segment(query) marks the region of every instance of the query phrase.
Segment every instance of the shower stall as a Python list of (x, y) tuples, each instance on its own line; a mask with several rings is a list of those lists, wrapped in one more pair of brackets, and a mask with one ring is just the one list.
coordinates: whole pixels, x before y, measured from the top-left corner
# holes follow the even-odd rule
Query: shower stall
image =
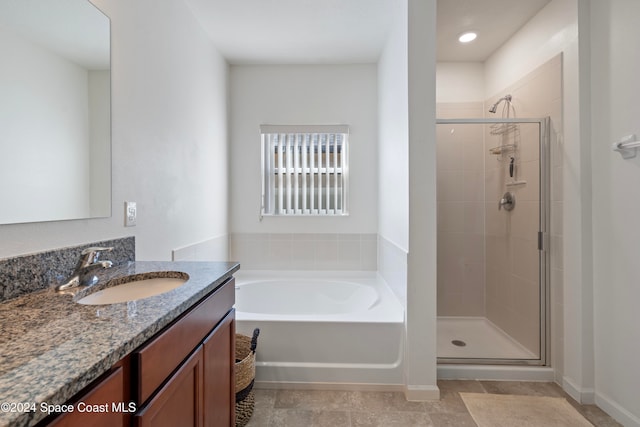
[(500, 119), (437, 119), (438, 305), (438, 362), (442, 364), (546, 365), (549, 358), (548, 333), (549, 267), (548, 252), (549, 192), (549, 118), (504, 118)]

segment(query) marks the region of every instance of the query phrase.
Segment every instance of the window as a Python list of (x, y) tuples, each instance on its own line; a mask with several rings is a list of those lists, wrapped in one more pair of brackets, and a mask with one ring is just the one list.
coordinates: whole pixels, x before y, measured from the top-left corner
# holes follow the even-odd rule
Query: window
[(348, 126), (342, 125), (300, 126), (270, 125), (261, 125), (262, 152), (262, 215), (296, 215), (301, 216), (326, 215), (339, 216), (348, 214), (347, 206), (348, 184)]

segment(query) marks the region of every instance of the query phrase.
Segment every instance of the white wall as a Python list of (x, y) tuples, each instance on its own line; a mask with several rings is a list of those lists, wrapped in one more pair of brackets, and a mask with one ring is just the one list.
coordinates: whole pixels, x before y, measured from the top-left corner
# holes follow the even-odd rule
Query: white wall
[(435, 102), (436, 42), (436, 0), (408, 0), (408, 100), (409, 170), (409, 246), (407, 267), (407, 311), (406, 315), (407, 333), (406, 384), (408, 398), (431, 399), (438, 398), (439, 392), (436, 383), (436, 282), (437, 236), (436, 213), (436, 134), (435, 130), (436, 106)]
[(472, 102), (484, 102), (485, 98), (484, 82), (485, 78), (484, 73), (484, 63), (478, 62), (438, 62), (436, 68), (436, 103)]
[[(377, 70), (374, 64), (356, 65), (306, 65), (232, 66), (230, 78), (231, 180), (231, 232), (236, 233), (375, 233), (377, 229), (377, 109)], [(350, 126), (349, 145), (349, 215), (342, 217), (266, 217), (259, 221), (261, 194), (260, 139), (259, 124), (346, 124)]]
[(437, 399), (439, 395), (436, 380), (436, 206), (435, 158), (436, 154), (435, 126), (435, 0), (403, 0), (398, 3), (397, 15), (390, 17), (394, 23), (378, 65), (379, 83), (379, 173), (378, 270), (405, 305), (405, 394), (409, 400)]
[(382, 237), (390, 241), (406, 252), (408, 248), (408, 175), (407, 171), (408, 157), (408, 62), (407, 39), (407, 10), (406, 1), (402, 1), (395, 16), (389, 18), (395, 20), (378, 64), (378, 83), (379, 101), (378, 105), (379, 131), (378, 149), (379, 153), (379, 175), (378, 182), (379, 190), (378, 213), (379, 217), (378, 232)]
[[(137, 259), (169, 260), (173, 248), (227, 234), (227, 99), (226, 94), (227, 64), (214, 48), (193, 16), (181, 0), (158, 2), (147, 0), (133, 2), (96, 0), (96, 4), (111, 18), (112, 44), (112, 147), (113, 213), (111, 218), (60, 222), (0, 226), (0, 258), (119, 236), (136, 235)], [(124, 229), (124, 200), (138, 201), (138, 226)]]
[(407, 277), (408, 225), (409, 206), (408, 199), (408, 96), (407, 1), (401, 1), (395, 15), (388, 17), (394, 21), (378, 64), (378, 126), (379, 130), (378, 149), (379, 156), (378, 166), (379, 170), (378, 181), (379, 196), (377, 209), (378, 213), (378, 270), (406, 307)]
[(637, 21), (640, 16), (640, 3), (636, 0), (598, 0), (591, 2), (591, 62), (592, 68), (591, 89), (592, 93), (591, 104), (591, 156), (593, 164), (593, 242), (595, 365), (595, 398), (598, 405), (617, 417), (626, 426), (640, 426), (640, 405), (638, 356), (640, 352), (640, 312), (637, 305), (640, 300), (640, 271), (637, 267), (640, 250), (640, 228), (636, 225), (640, 214), (640, 201), (638, 190), (640, 182), (640, 157), (624, 161), (619, 154), (611, 150), (611, 144), (630, 134), (640, 135), (640, 105), (638, 101), (640, 86), (637, 71), (640, 66), (640, 43), (637, 34)]
[(0, 154), (0, 196), (2, 203), (0, 214), (0, 223), (22, 222), (40, 220), (43, 206), (48, 207), (51, 218), (63, 219), (89, 216), (90, 201), (89, 194), (89, 158), (88, 75), (87, 70), (51, 51), (29, 41), (5, 28), (0, 28), (0, 54), (3, 64), (0, 68)]

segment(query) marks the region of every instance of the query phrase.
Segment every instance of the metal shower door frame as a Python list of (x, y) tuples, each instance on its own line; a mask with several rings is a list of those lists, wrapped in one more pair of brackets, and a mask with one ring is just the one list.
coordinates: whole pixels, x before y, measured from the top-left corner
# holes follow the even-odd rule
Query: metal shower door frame
[(538, 240), (540, 307), (540, 331), (539, 338), (540, 350), (538, 359), (469, 358), (437, 358), (439, 364), (467, 364), (490, 365), (513, 365), (548, 366), (551, 360), (550, 347), (551, 328), (550, 323), (550, 256), (549, 252), (550, 240), (550, 174), (551, 170), (550, 159), (550, 116), (541, 118), (500, 118), (480, 119), (466, 118), (448, 119), (436, 119), (436, 125), (443, 124), (479, 124), (483, 125), (502, 124), (539, 124), (539, 187), (540, 199)]

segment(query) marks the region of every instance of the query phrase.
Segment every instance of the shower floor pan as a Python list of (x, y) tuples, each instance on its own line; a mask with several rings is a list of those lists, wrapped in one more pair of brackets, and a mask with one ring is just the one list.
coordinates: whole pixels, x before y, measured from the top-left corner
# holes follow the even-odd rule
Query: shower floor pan
[(443, 359), (498, 359), (525, 360), (538, 359), (538, 356), (523, 346), (487, 319), (482, 317), (437, 317), (437, 357)]

